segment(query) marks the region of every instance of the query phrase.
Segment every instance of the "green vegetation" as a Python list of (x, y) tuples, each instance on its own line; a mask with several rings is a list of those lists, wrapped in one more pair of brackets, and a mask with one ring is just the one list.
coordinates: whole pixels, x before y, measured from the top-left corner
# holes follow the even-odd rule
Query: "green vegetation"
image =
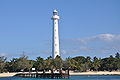
[(26, 71), (30, 72), (32, 71), (32, 67), (33, 68), (37, 69), (34, 71), (43, 71), (43, 73), (46, 71), (51, 70), (52, 73), (54, 69), (55, 70), (59, 70), (63, 69), (63, 70), (67, 69), (79, 72), (92, 71), (115, 71), (120, 70), (120, 54), (118, 53), (116, 53), (115, 56), (110, 55), (109, 57), (104, 58), (100, 59), (102, 58), (97, 58), (96, 55), (93, 59), (89, 56), (87, 57), (79, 56), (71, 58), (69, 57), (64, 60), (62, 60), (60, 56), (57, 56), (54, 60), (51, 56), (46, 59), (40, 58), (42, 57), (37, 57), (36, 60), (29, 60), (27, 56), (23, 55), (22, 56), (18, 58), (14, 58), (9, 61), (6, 60), (7, 58), (3, 56), (0, 57), (0, 73), (5, 72), (15, 72)]

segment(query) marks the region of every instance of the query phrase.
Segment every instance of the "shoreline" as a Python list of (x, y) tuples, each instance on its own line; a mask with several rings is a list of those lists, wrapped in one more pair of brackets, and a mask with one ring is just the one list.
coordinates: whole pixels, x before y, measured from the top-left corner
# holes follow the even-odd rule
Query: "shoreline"
[[(119, 72), (117, 71), (111, 71), (113, 72), (105, 71), (100, 71), (98, 72), (70, 72), (70, 76), (75, 75), (120, 75), (120, 70)], [(18, 73), (0, 73), (0, 78), (3, 77), (11, 77), (21, 72), (16, 72)]]
[(0, 78), (3, 77), (11, 77), (19, 73), (0, 73)]
[(107, 71), (103, 71), (93, 72), (89, 71), (91, 72), (77, 72), (79, 73), (75, 72), (70, 72), (70, 75), (120, 75), (120, 72), (114, 71), (111, 72)]

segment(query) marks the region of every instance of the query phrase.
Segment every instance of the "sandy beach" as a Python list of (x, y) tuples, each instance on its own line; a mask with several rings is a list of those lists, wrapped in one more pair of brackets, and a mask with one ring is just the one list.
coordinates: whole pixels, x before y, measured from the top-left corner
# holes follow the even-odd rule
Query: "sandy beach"
[(97, 72), (77, 72), (79, 73), (74, 72), (70, 72), (70, 75), (120, 75), (120, 72), (112, 72), (104, 71), (101, 71)]
[(11, 77), (17, 74), (18, 73), (0, 73), (0, 77)]
[[(111, 72), (105, 71), (100, 71), (98, 72), (70, 72), (70, 75), (120, 75), (120, 72), (114, 72), (116, 71)], [(17, 74), (18, 73), (0, 73), (0, 77), (11, 77)]]

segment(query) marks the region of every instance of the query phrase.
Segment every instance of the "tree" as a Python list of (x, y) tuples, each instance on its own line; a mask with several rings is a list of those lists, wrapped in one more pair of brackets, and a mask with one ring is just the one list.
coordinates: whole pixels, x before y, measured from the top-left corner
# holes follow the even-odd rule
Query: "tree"
[(51, 56), (49, 57), (45, 60), (46, 68), (46, 70), (51, 70), (51, 73), (53, 73), (53, 69), (55, 69), (55, 65), (54, 60)]
[(117, 59), (120, 59), (120, 54), (117, 52), (115, 55), (116, 60)]
[(1, 56), (0, 59), (0, 73), (5, 71), (6, 69), (5, 68), (5, 64), (7, 63), (5, 63), (7, 58), (3, 56)]
[(47, 70), (51, 70), (51, 74), (52, 72), (53, 74), (54, 70), (61, 70), (63, 66), (63, 62), (60, 56), (57, 55), (55, 59), (51, 58), (53, 57), (48, 57), (45, 61), (46, 66)]
[(104, 70), (110, 71), (115, 70), (116, 70), (116, 64), (115, 59), (111, 54), (110, 57), (106, 58), (103, 58), (101, 61), (101, 69)]
[(101, 63), (99, 59), (95, 56), (93, 59), (93, 68), (95, 71), (99, 71), (98, 70), (101, 65), (99, 64)]
[(83, 64), (81, 64), (80, 69), (81, 72), (86, 72), (89, 68), (87, 63)]
[(85, 63), (86, 69), (90, 71), (92, 64), (91, 57), (89, 56), (86, 57), (86, 62)]
[(62, 68), (63, 64), (63, 62), (60, 56), (57, 55), (55, 59), (54, 60), (54, 65), (56, 70), (59, 69), (60, 70)]
[(86, 61), (85, 57), (81, 56), (76, 56), (78, 57), (74, 57), (73, 59), (81, 64), (84, 64)]
[[(76, 69), (76, 70), (81, 71), (82, 71), (82, 67), (84, 63), (85, 65), (86, 61), (86, 58), (82, 56), (78, 56), (71, 59), (75, 60), (76, 64), (75, 63)], [(86, 65), (87, 65), (87, 64), (86, 63)]]
[(120, 54), (117, 52), (115, 55), (115, 61), (116, 69), (119, 70), (120, 70)]
[(11, 59), (13, 60), (9, 60), (11, 61), (7, 63), (7, 67), (6, 67), (9, 72), (14, 72), (18, 71), (18, 65), (17, 60), (19, 59), (15, 58)]
[(8, 63), (8, 69), (7, 67), (8, 71), (12, 72), (21, 71), (29, 70), (29, 66), (30, 66), (28, 59), (28, 57), (27, 56), (23, 54), (22, 56), (18, 58), (14, 58), (9, 62)]
[(32, 70), (33, 64), (36, 62), (33, 60), (27, 60), (28, 62), (27, 61), (27, 65), (26, 69), (29, 70), (30, 73), (31, 68)]
[(63, 63), (63, 65), (64, 69), (68, 69), (73, 70), (77, 69), (77, 65), (78, 65), (77, 61), (76, 61), (72, 58), (69, 57), (67, 58), (66, 59)]
[(24, 55), (23, 55), (19, 58), (14, 58), (11, 60), (9, 60), (11, 61), (7, 63), (6, 68), (9, 72), (18, 72), (22, 70), (23, 71), (29, 71), (30, 73), (30, 71), (33, 66), (33, 63), (36, 62), (32, 60), (28, 60), (28, 57)]
[(28, 60), (28, 56), (27, 56), (23, 54), (20, 58), (17, 59), (17, 63), (18, 67), (17, 65), (18, 70), (23, 70), (24, 71), (27, 67), (29, 64)]
[(54, 60), (51, 56), (44, 60), (43, 58), (39, 57), (34, 61), (35, 60), (28, 60), (28, 57), (25, 55), (24, 54), (18, 58), (14, 58), (9, 61), (6, 61), (7, 58), (3, 56), (0, 57), (0, 73), (3, 72), (8, 72), (6, 71), (13, 72), (17, 72), (22, 70), (25, 71), (29, 71), (29, 73), (32, 67), (37, 68), (35, 69), (39, 71), (43, 71), (44, 74), (45, 72), (45, 70), (51, 70), (51, 74), (52, 72), (53, 74), (54, 70), (60, 70), (60, 72), (62, 68), (64, 70), (69, 69), (75, 71), (86, 71), (90, 70), (99, 71), (101, 70), (102, 71), (106, 70), (107, 71), (120, 70), (120, 54), (118, 53), (116, 53), (114, 58), (111, 54), (109, 57), (108, 57), (100, 59), (96, 57), (95, 56), (92, 61), (91, 59), (92, 58), (88, 56), (88, 57), (79, 56), (71, 58), (69, 57), (64, 60), (62, 60), (60, 56), (56, 56), (56, 57)]
[(41, 69), (44, 73), (45, 67), (44, 59), (40, 57), (37, 57), (35, 64), (34, 62), (34, 67), (38, 70), (36, 71), (41, 71)]

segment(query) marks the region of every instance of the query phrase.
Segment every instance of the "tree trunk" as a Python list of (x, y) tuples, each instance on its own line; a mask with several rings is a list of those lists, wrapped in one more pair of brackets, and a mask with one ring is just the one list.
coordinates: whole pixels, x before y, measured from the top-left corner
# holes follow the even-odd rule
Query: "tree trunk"
[(43, 74), (45, 74), (45, 70), (43, 70)]
[(54, 72), (52, 68), (51, 71), (52, 75)]

